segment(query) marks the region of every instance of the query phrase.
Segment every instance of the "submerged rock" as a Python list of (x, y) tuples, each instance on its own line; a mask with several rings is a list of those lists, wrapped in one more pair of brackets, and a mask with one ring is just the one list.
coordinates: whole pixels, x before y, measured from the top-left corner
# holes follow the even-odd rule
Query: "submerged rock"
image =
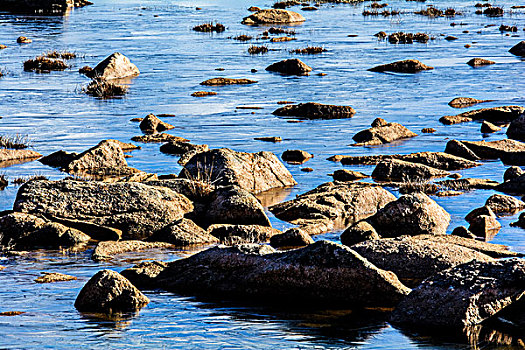
[(280, 9), (264, 9), (259, 11), (258, 11), (243, 19), (242, 24), (252, 25), (255, 24), (264, 24), (283, 23), (287, 23), (304, 22), (305, 18), (301, 14), (294, 12), (286, 10)]
[(187, 139), (165, 133), (157, 133), (155, 134), (149, 134), (145, 135), (135, 136), (130, 139), (133, 141), (147, 143), (162, 143), (171, 141), (186, 142), (190, 142)]
[(492, 65), (496, 63), (496, 62), (489, 60), (481, 58), (473, 58), (467, 62), (467, 64), (473, 67), (477, 67), (481, 66)]
[(359, 132), (353, 136), (353, 140), (357, 143), (353, 146), (359, 146), (378, 145), (383, 144), (390, 143), (394, 141), (417, 136), (417, 134), (411, 131), (407, 128), (400, 124), (396, 123), (389, 123), (383, 124), (383, 123), (377, 126), (373, 126), (370, 128)]
[(305, 151), (301, 150), (287, 150), (282, 154), (281, 158), (285, 161), (292, 164), (302, 164), (313, 157), (313, 155)]
[(152, 133), (161, 132), (167, 130), (173, 129), (175, 127), (172, 125), (162, 121), (154, 115), (153, 114), (149, 114), (140, 122), (139, 126), (141, 130), (145, 133), (154, 134)]
[(97, 65), (89, 74), (90, 77), (95, 78), (100, 78), (108, 80), (111, 79), (119, 79), (139, 75), (140, 71), (134, 64), (130, 62), (129, 58), (117, 52), (116, 52), (109, 56)]
[(525, 114), (524, 114), (519, 117), (511, 122), (508, 128), (506, 133), (508, 138), (516, 140), (525, 141)]
[(415, 59), (411, 59), (409, 60), (398, 61), (391, 63), (377, 66), (373, 68), (369, 69), (369, 71), (378, 72), (388, 72), (409, 73), (415, 73), (426, 70), (431, 70), (435, 68), (426, 65)]
[(388, 159), (388, 158), (378, 164), (372, 173), (372, 177), (376, 180), (381, 181), (398, 181), (402, 182), (419, 181), (427, 180), (436, 177), (441, 177), (450, 175), (450, 172), (431, 167), (426, 165), (404, 161), (396, 159)]
[(115, 271), (109, 270), (103, 270), (98, 272), (84, 285), (76, 299), (75, 304), (75, 308), (79, 311), (83, 312), (106, 313), (111, 314), (125, 312), (132, 312), (137, 311), (149, 303), (149, 299), (143, 294), (124, 277)]
[(341, 106), (320, 104), (320, 103), (309, 102), (307, 103), (302, 103), (294, 105), (287, 105), (274, 111), (273, 114), (279, 116), (290, 116), (307, 119), (335, 119), (350, 118), (355, 114), (355, 110), (349, 106)]
[(285, 59), (287, 60), (280, 61), (272, 64), (265, 69), (268, 71), (277, 72), (282, 74), (293, 75), (305, 75), (313, 69), (307, 65), (299, 59)]

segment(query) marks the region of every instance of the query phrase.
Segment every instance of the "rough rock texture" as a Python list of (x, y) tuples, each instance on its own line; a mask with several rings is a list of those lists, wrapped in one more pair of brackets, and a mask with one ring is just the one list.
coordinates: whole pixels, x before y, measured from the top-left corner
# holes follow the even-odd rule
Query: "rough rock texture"
[(275, 248), (282, 248), (303, 247), (314, 243), (312, 238), (305, 230), (298, 228), (291, 228), (280, 234), (275, 235), (270, 238), (270, 245)]
[(142, 251), (143, 250), (161, 248), (170, 248), (174, 247), (171, 244), (163, 242), (146, 242), (135, 240), (126, 240), (122, 241), (103, 241), (98, 243), (93, 252), (91, 258), (96, 261), (111, 260), (115, 255), (130, 252)]
[(376, 180), (381, 181), (396, 181), (405, 182), (427, 180), (436, 177), (441, 177), (450, 175), (449, 171), (446, 171), (430, 167), (419, 163), (415, 163), (394, 159), (386, 159), (378, 164), (372, 173), (372, 177)]
[(501, 228), (501, 224), (497, 221), (494, 215), (481, 215), (474, 217), (471, 221), (468, 229), (477, 236), (487, 241), (491, 240), (498, 232)]
[(487, 206), (496, 214), (513, 214), (521, 210), (525, 209), (525, 202), (510, 196), (498, 194), (494, 194), (488, 198), (485, 204)]
[(42, 156), (40, 153), (31, 150), (23, 149), (0, 149), (0, 163), (10, 161), (17, 161), (30, 160), (38, 158)]
[(358, 222), (355, 224), (350, 226), (342, 233), (340, 237), (341, 243), (348, 246), (352, 246), (359, 243), (370, 240), (377, 240), (381, 238), (377, 232), (371, 224), (364, 220)]
[(248, 79), (226, 78), (221, 77), (217, 78), (213, 78), (202, 82), (201, 85), (213, 86), (226, 85), (231, 85), (236, 84), (240, 85), (253, 84), (258, 82), (256, 81)]
[(343, 106), (329, 105), (311, 102), (308, 103), (292, 104), (279, 108), (273, 112), (273, 115), (294, 117), (308, 119), (337, 119), (350, 118), (355, 114), (355, 110), (349, 106)]
[(263, 246), (243, 245), (229, 248), (221, 247), (213, 248), (186, 258), (169, 263), (167, 267), (154, 278), (142, 279), (140, 275), (123, 272), (138, 285), (149, 283), (149, 287), (158, 288), (190, 295), (225, 295), (229, 298), (250, 298), (275, 302), (296, 303), (313, 302), (317, 305), (328, 305), (393, 306), (411, 291), (401, 284), (394, 274), (377, 268), (349, 248), (328, 241), (320, 241), (301, 249), (278, 253), (264, 254), (269, 250)]
[(160, 149), (161, 152), (169, 154), (180, 155), (190, 152), (194, 152), (194, 154), (207, 151), (209, 150), (208, 145), (204, 144), (200, 145), (191, 144), (187, 142), (175, 141), (169, 141), (161, 146)]
[(133, 312), (138, 310), (145, 306), (149, 303), (149, 299), (143, 294), (124, 277), (115, 271), (109, 270), (103, 270), (96, 273), (84, 286), (81, 290), (75, 302), (75, 308), (82, 312), (97, 312), (110, 314), (124, 312)]
[(272, 64), (266, 68), (266, 71), (277, 72), (282, 74), (291, 75), (305, 75), (313, 69), (307, 65), (299, 59), (287, 59)]
[[(364, 183), (342, 182), (329, 182), (319, 186), (311, 191), (304, 193), (291, 200), (271, 206), (269, 210), (279, 219), (300, 225), (304, 224), (309, 221), (328, 221), (345, 224), (347, 225), (376, 213), (376, 211), (395, 199), (391, 193), (378, 186)], [(313, 234), (307, 230), (308, 234)]]
[(490, 100), (481, 100), (473, 98), (465, 97), (457, 97), (452, 100), (448, 103), (450, 107), (457, 108), (464, 108), (472, 106), (476, 104), (486, 102), (490, 102)]
[(130, 139), (133, 141), (147, 143), (162, 143), (171, 141), (186, 142), (190, 142), (187, 139), (169, 134), (163, 133), (159, 133), (155, 134), (149, 134), (145, 135), (135, 136)]
[(446, 188), (452, 190), (457, 190), (468, 191), (474, 189), (495, 189), (500, 184), (496, 181), (487, 179), (467, 178), (460, 178), (462, 179), (442, 180), (435, 183), (443, 188)]
[(440, 243), (429, 241), (417, 241), (399, 237), (401, 238), (388, 239), (370, 240), (351, 246), (352, 249), (378, 267), (382, 269), (394, 272), (406, 286), (416, 286), (424, 279), (431, 276), (436, 273), (454, 266), (474, 260), (483, 261), (494, 261), (494, 259), (484, 254), (465, 247), (449, 243)]
[(49, 283), (65, 281), (77, 280), (77, 278), (73, 276), (68, 275), (54, 272), (55, 273), (45, 273), (36, 279), (35, 280), (36, 283)]
[(167, 130), (173, 129), (175, 127), (172, 125), (167, 123), (160, 120), (159, 118), (152, 114), (148, 114), (141, 122), (139, 125), (140, 129), (145, 133), (149, 133), (151, 134), (157, 132), (161, 132)]
[(501, 128), (487, 121), (483, 121), (480, 128), (480, 132), (483, 133), (493, 133), (501, 130)]
[(525, 143), (518, 141), (507, 139), (499, 140), (487, 142), (483, 141), (463, 141), (463, 144), (475, 153), (478, 157), (485, 159), (501, 159), (505, 164), (514, 165), (525, 165)]
[(511, 122), (506, 132), (508, 138), (516, 140), (524, 141), (525, 139), (525, 114), (524, 114)]
[(189, 219), (184, 218), (172, 223), (158, 231), (148, 238), (148, 241), (155, 242), (166, 242), (178, 246), (186, 246), (198, 244), (212, 244), (220, 242), (217, 238), (211, 235), (199, 226)]
[(520, 56), (525, 56), (525, 41), (521, 41), (510, 49), (509, 52), (515, 55)]
[(465, 220), (470, 223), (471, 222), (477, 217), (483, 215), (494, 217), (495, 217), (495, 215), (491, 208), (486, 205), (482, 207), (476, 208), (471, 211), (466, 215)]
[(385, 72), (387, 71), (391, 72), (406, 73), (415, 73), (426, 70), (431, 70), (435, 68), (426, 65), (415, 59), (411, 59), (409, 60), (398, 61), (391, 63), (377, 66), (373, 68), (369, 69), (369, 71), (378, 72)]
[(479, 157), (471, 150), (464, 144), (460, 141), (456, 140), (452, 140), (448, 141), (445, 149), (445, 153), (446, 153), (460, 157), (461, 157), (468, 160), (475, 161), (480, 160), (480, 157)]
[(341, 164), (346, 165), (362, 164), (369, 165), (377, 164), (386, 159), (396, 159), (408, 162), (417, 163), (429, 166), (435, 168), (448, 171), (453, 170), (460, 170), (479, 166), (480, 164), (464, 158), (447, 153), (441, 152), (416, 152), (418, 153), (404, 154), (382, 155), (352, 156), (341, 156), (340, 160)]
[(502, 124), (510, 122), (525, 113), (525, 107), (517, 106), (500, 106), (502, 107), (485, 108), (466, 112), (453, 116), (445, 116), (439, 119), (441, 123), (448, 125), (475, 120), (485, 120), (497, 124)]
[(474, 261), (451, 268), (438, 273), (425, 281), (400, 303), (393, 314), (392, 320), (396, 323), (407, 324), (420, 327), (452, 327), (461, 329), (466, 326), (477, 325), (495, 315), (500, 311), (509, 307), (525, 294), (525, 260), (521, 259), (506, 260), (487, 262)]
[(305, 22), (305, 18), (301, 14), (294, 12), (286, 10), (280, 9), (264, 9), (259, 11), (258, 11), (243, 19), (242, 23), (247, 25), (260, 24), (285, 23)]
[(496, 189), (499, 191), (506, 193), (518, 195), (524, 195), (525, 193), (525, 174), (516, 177), (508, 180), (497, 186)]
[(482, 66), (491, 65), (495, 64), (496, 62), (489, 60), (481, 58), (473, 58), (467, 62), (467, 64), (473, 67), (478, 67)]
[(396, 123), (388, 123), (383, 125), (382, 125), (363, 130), (354, 135), (352, 139), (357, 143), (353, 145), (355, 146), (378, 145), (383, 144), (390, 143), (394, 141), (417, 136), (417, 134), (411, 131), (407, 128), (400, 124)]
[(74, 160), (62, 166), (62, 169), (70, 173), (81, 173), (107, 175), (112, 174), (128, 174), (136, 172), (138, 171), (129, 167), (120, 144), (112, 140), (104, 140), (97, 145), (87, 150), (76, 156)]
[(88, 182), (67, 180), (59, 181), (48, 181), (43, 180), (28, 182), (19, 189), (14, 205), (14, 210), (54, 218), (62, 218), (87, 221), (99, 225), (108, 226), (122, 230), (124, 239), (141, 239), (147, 237), (157, 230), (176, 220), (181, 219), (184, 214), (193, 210), (193, 204), (184, 196), (165, 188), (153, 187), (138, 183), (114, 183)]
[(518, 178), (519, 177), (525, 173), (525, 171), (519, 167), (517, 166), (512, 166), (508, 168), (507, 168), (503, 176), (504, 181), (506, 181)]
[(345, 169), (339, 169), (341, 170), (336, 170), (332, 175), (334, 181), (353, 181), (369, 177), (369, 176), (363, 173), (349, 170)]
[(109, 56), (97, 65), (90, 73), (90, 77), (96, 78), (111, 79), (117, 79), (129, 77), (139, 75), (140, 73), (139, 69), (134, 64), (130, 62), (129, 58), (117, 52), (116, 52)]
[(466, 238), (475, 239), (478, 237), (471, 232), (464, 226), (459, 226), (455, 228), (454, 229), (451, 233), (451, 235), (455, 235), (456, 236)]
[(238, 241), (244, 243), (261, 243), (268, 242), (270, 238), (281, 233), (282, 232), (269, 226), (251, 225), (214, 224), (208, 228), (208, 233), (219, 239), (221, 243), (227, 244)]
[(289, 163), (296, 164), (301, 164), (314, 157), (313, 156), (313, 155), (305, 151), (301, 150), (285, 150), (281, 156), (281, 158), (285, 161)]
[(218, 185), (236, 185), (251, 192), (256, 193), (279, 187), (286, 187), (296, 185), (295, 181), (290, 173), (274, 154), (270, 152), (263, 152), (253, 153), (237, 152), (226, 148), (222, 148), (196, 154), (185, 165), (179, 176), (183, 178), (196, 179), (204, 179)]

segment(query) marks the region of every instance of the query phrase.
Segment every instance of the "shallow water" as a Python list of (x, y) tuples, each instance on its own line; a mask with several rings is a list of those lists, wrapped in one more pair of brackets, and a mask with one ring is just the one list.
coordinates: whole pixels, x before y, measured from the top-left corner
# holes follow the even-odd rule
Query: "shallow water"
[[(435, 1), (437, 8), (453, 7), (464, 13), (461, 17), (432, 19), (407, 13), (390, 18), (361, 16), (365, 5), (323, 5), (318, 12), (301, 12), (307, 19), (304, 24), (294, 26), (298, 40), (283, 43), (239, 42), (228, 38), (240, 34), (259, 35), (265, 28), (240, 25), (248, 6), (270, 7), (273, 2), (220, 1), (95, 0), (95, 5), (73, 11), (66, 17), (37, 17), (0, 14), (0, 43), (9, 47), (0, 51), (0, 67), (10, 73), (0, 80), (0, 134), (29, 134), (33, 148), (44, 155), (57, 150), (82, 151), (109, 137), (125, 141), (141, 132), (131, 118), (163, 113), (176, 114), (164, 120), (176, 126), (169, 133), (212, 146), (251, 152), (266, 150), (280, 155), (285, 149), (303, 149), (316, 156), (303, 165), (287, 165), (299, 184), (283, 195), (282, 201), (332, 179), (327, 175), (342, 166), (325, 159), (334, 154), (364, 155), (444, 150), (447, 140), (495, 140), (505, 138), (504, 130), (483, 138), (477, 122), (448, 126), (440, 125), (439, 117), (462, 112), (446, 105), (453, 97), (464, 96), (495, 100), (480, 107), (525, 103), (525, 62), (506, 51), (524, 38), (525, 10), (508, 10), (518, 2), (502, 0), (496, 4), (505, 8), (505, 17), (493, 18), (475, 15), (474, 1)], [(44, 252), (27, 257), (5, 258), (0, 263), (8, 268), (0, 272), (0, 311), (16, 310), (28, 312), (16, 317), (0, 317), (0, 348), (52, 348), (56, 347), (121, 348), (397, 348), (468, 348), (433, 338), (408, 335), (387, 324), (385, 316), (339, 314), (321, 317), (314, 311), (293, 312), (255, 306), (204, 302), (161, 292), (147, 294), (153, 302), (128, 322), (101, 321), (78, 314), (72, 306), (77, 293), (88, 278), (104, 267), (120, 270), (134, 264), (129, 259), (101, 265), (90, 260), (88, 251), (73, 255)], [(126, 55), (141, 69), (141, 75), (129, 82), (130, 92), (124, 99), (100, 100), (81, 94), (80, 89), (90, 81), (76, 71), (85, 64), (92, 66), (116, 50)], [(271, 114), (280, 100), (351, 105), (358, 111), (352, 119), (292, 123)], [(424, 127), (433, 127), (438, 131), (384, 147), (348, 147), (355, 132), (368, 127), (375, 117), (401, 123), (417, 133)], [(73, 50), (85, 56), (70, 62), (73, 69), (44, 75), (23, 71), (22, 62), (52, 48)], [(158, 144), (141, 144), (142, 149), (131, 153), (129, 165), (148, 172), (179, 173), (178, 158), (160, 153)], [(434, 199), (453, 216), (449, 230), (464, 223), (463, 216), (483, 203), (494, 191), (478, 190), (456, 197)], [(365, 70), (376, 65), (414, 57), (436, 69), (414, 75), (372, 73)], [(265, 67), (276, 61), (297, 56), (315, 69), (309, 77), (289, 77), (263, 71)], [(384, 29), (388, 34), (395, 31), (426, 32), (437, 38), (427, 44), (397, 45), (377, 41), (373, 34)], [(514, 250), (525, 252), (525, 231), (510, 226), (516, 215), (499, 219), (503, 227), (492, 242), (507, 244)], [(39, 174), (58, 180), (65, 175), (36, 161), (0, 169), (9, 178)], [(506, 167), (500, 162), (486, 162), (483, 166), (458, 172), (464, 176), (500, 180)], [(217, 76), (248, 78), (260, 81), (255, 85), (204, 88), (198, 83)], [(58, 271), (80, 277), (77, 281), (40, 285), (32, 281), (43, 271)], [(193, 33), (191, 27), (213, 20), (228, 26), (224, 34)], [(287, 51), (309, 45), (323, 46), (329, 51), (320, 55), (296, 56)], [(18, 187), (10, 185), (0, 193), (0, 210), (11, 208)], [(464, 63), (474, 56), (495, 60), (496, 65), (474, 69)], [(412, 10), (423, 8), (427, 3), (389, 1), (391, 9)], [(273, 49), (266, 55), (249, 56), (246, 49), (253, 44), (264, 44)], [(175, 251), (141, 256), (172, 261), (181, 255)], [(517, 25), (520, 30), (511, 37), (499, 32), (499, 24)], [(275, 144), (253, 140), (259, 136), (281, 136), (284, 142)], [(189, 95), (198, 90), (218, 91), (218, 95), (195, 99)], [(34, 39), (32, 44), (16, 45), (16, 38), (21, 35)], [(373, 166), (352, 166), (346, 168), (371, 173)], [(338, 233), (328, 233), (315, 238), (338, 240)], [(264, 107), (258, 110), (234, 109), (243, 105)], [(449, 43), (440, 34), (456, 36), (460, 39)], [(275, 228), (290, 226), (272, 217)], [(315, 169), (310, 174), (300, 171), (304, 166)], [(452, 28), (451, 22), (464, 23)]]

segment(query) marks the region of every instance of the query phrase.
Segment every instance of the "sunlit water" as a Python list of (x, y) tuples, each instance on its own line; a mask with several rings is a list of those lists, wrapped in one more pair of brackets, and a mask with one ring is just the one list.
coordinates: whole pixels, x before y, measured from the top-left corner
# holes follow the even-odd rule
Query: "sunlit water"
[[(288, 194), (292, 197), (332, 179), (327, 175), (342, 166), (325, 159), (334, 154), (364, 155), (443, 150), (448, 139), (471, 140), (495, 140), (505, 138), (504, 130), (483, 139), (477, 122), (444, 127), (437, 120), (442, 116), (461, 112), (446, 105), (453, 97), (464, 96), (495, 100), (482, 107), (525, 103), (525, 63), (506, 51), (524, 37), (525, 10), (509, 10), (516, 2), (503, 0), (496, 3), (507, 11), (502, 19), (474, 15), (476, 1), (435, 1), (437, 8), (455, 7), (463, 16), (431, 19), (409, 13), (389, 18), (361, 16), (365, 5), (323, 5), (318, 12), (302, 12), (307, 22), (294, 26), (298, 39), (287, 43), (239, 42), (228, 38), (241, 34), (259, 36), (265, 28), (240, 25), (250, 6), (269, 7), (273, 2), (221, 1), (95, 0), (95, 5), (76, 10), (65, 17), (31, 17), (0, 14), (0, 43), (9, 47), (0, 51), (0, 68), (9, 72), (0, 82), (0, 134), (29, 134), (34, 149), (45, 155), (57, 150), (82, 151), (109, 137), (125, 141), (140, 133), (138, 124), (129, 120), (150, 113), (168, 113), (176, 116), (164, 119), (177, 127), (169, 133), (212, 146), (251, 152), (266, 150), (280, 155), (285, 149), (303, 149), (316, 156), (304, 165), (287, 165), (299, 184)], [(252, 305), (204, 302), (161, 292), (147, 292), (151, 302), (139, 315), (124, 321), (105, 321), (80, 315), (73, 307), (75, 296), (89, 277), (102, 268), (125, 269), (141, 258), (172, 260), (182, 256), (176, 252), (148, 253), (108, 263), (94, 263), (89, 259), (90, 250), (73, 255), (45, 252), (0, 261), (7, 268), (0, 273), (0, 311), (18, 310), (27, 312), (17, 317), (0, 317), (0, 348), (208, 348), (212, 349), (281, 348), (464, 348), (468, 346), (403, 334), (388, 324), (386, 316), (341, 312), (284, 310)], [(130, 82), (130, 92), (124, 99), (97, 100), (79, 92), (90, 80), (77, 73), (79, 67), (95, 64), (116, 50), (126, 55), (141, 69), (141, 75)], [(355, 132), (368, 127), (375, 117), (401, 123), (418, 133), (424, 127), (436, 128), (437, 132), (387, 146), (364, 148), (348, 147)], [(280, 100), (351, 105), (357, 110), (356, 117), (344, 120), (317, 120), (292, 123), (271, 114)], [(45, 75), (22, 71), (22, 62), (50, 49), (77, 51), (84, 57), (71, 61), (72, 69)], [(299, 57), (315, 69), (310, 76), (288, 77), (266, 72), (264, 68), (275, 61), (296, 56), (287, 51), (309, 45), (324, 46), (327, 53)], [(158, 144), (146, 144), (129, 159), (129, 165), (151, 173), (179, 173), (178, 158), (160, 153)], [(433, 198), (453, 216), (449, 230), (464, 223), (465, 214), (484, 203), (493, 191), (478, 190), (453, 198)], [(414, 57), (436, 69), (414, 75), (368, 73), (371, 66)], [(381, 30), (391, 33), (396, 31), (425, 32), (437, 38), (427, 44), (395, 45), (379, 41), (372, 35)], [(525, 230), (509, 227), (518, 215), (499, 219), (503, 227), (492, 242), (507, 244), (514, 250), (525, 252)], [(57, 180), (65, 175), (36, 161), (1, 169), (8, 178), (40, 174)], [(483, 166), (458, 172), (464, 176), (501, 180), (505, 167), (501, 162), (487, 162)], [(199, 82), (217, 76), (255, 79), (258, 85), (203, 88)], [(58, 271), (79, 277), (77, 281), (39, 285), (32, 281), (43, 271)], [(224, 34), (193, 33), (192, 26), (214, 20), (228, 26)], [(0, 193), (0, 210), (11, 208), (18, 187), (11, 185)], [(493, 66), (474, 69), (464, 63), (475, 56), (497, 61)], [(390, 8), (413, 11), (427, 4), (390, 0)], [(251, 44), (266, 44), (272, 49), (268, 54), (251, 56), (246, 51)], [(500, 33), (499, 24), (518, 25), (519, 31), (510, 36)], [(253, 140), (259, 136), (281, 136), (285, 141), (275, 144)], [(219, 95), (196, 99), (189, 95), (198, 90), (216, 91)], [(16, 45), (16, 38), (21, 35), (34, 39), (32, 44)], [(353, 166), (347, 168), (371, 174), (372, 166)], [(339, 232), (315, 237), (338, 240)], [(272, 217), (272, 222), (277, 229), (289, 226)], [(264, 107), (257, 110), (235, 109), (243, 105)], [(447, 42), (441, 34), (457, 36), (459, 40)], [(311, 173), (300, 171), (304, 166), (315, 169)], [(464, 25), (449, 26), (453, 21)]]

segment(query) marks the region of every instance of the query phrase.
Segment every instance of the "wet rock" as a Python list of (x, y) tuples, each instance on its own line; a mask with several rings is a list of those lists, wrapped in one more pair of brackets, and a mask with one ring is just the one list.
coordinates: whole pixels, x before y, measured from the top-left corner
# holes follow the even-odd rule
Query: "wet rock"
[(501, 228), (501, 224), (497, 221), (495, 216), (484, 215), (480, 215), (473, 218), (470, 222), (469, 231), (473, 233), (478, 237), (482, 238), (486, 241), (491, 240), (497, 233)]
[(139, 75), (140, 71), (134, 64), (130, 62), (129, 58), (117, 52), (116, 52), (109, 56), (101, 62), (89, 73), (89, 77), (96, 78), (100, 78), (108, 80), (111, 79), (119, 79)]
[(378, 145), (383, 144), (390, 143), (394, 141), (417, 136), (418, 135), (411, 131), (407, 128), (400, 124), (396, 123), (388, 123), (386, 124), (370, 128), (359, 132), (353, 136), (353, 140), (357, 143), (353, 146), (359, 146)]
[(77, 277), (72, 276), (60, 273), (46, 273), (46, 272), (41, 276), (34, 280), (37, 283), (49, 283), (65, 281), (77, 280)]
[(190, 142), (187, 139), (180, 137), (164, 133), (157, 133), (155, 134), (151, 134), (136, 136), (131, 138), (132, 141), (147, 143), (163, 143), (171, 141), (184, 142)]
[(298, 228), (291, 228), (280, 234), (275, 235), (270, 238), (270, 245), (275, 248), (288, 248), (303, 247), (314, 243), (312, 238), (305, 230)]
[(512, 166), (508, 168), (507, 168), (503, 176), (504, 181), (507, 181), (515, 179), (519, 177), (525, 173), (520, 167), (516, 166)]
[[(190, 295), (224, 295), (230, 298), (237, 298), (295, 303), (313, 302), (317, 305), (329, 305), (392, 306), (411, 291), (401, 284), (393, 273), (379, 269), (347, 247), (325, 241), (320, 241), (301, 249), (277, 253), (267, 253), (267, 247), (262, 250), (260, 246), (244, 245), (233, 247), (216, 247), (183, 259), (172, 262), (150, 282), (150, 285), (179, 293)], [(133, 281), (140, 283), (141, 277), (137, 276)]]
[(341, 243), (348, 246), (352, 246), (355, 244), (370, 240), (378, 240), (381, 238), (377, 232), (371, 224), (366, 221), (360, 221), (355, 224), (349, 227), (342, 233), (340, 237)]
[(111, 183), (76, 181), (69, 180), (55, 181), (38, 180), (29, 182), (20, 187), (14, 205), (15, 211), (58, 218), (81, 220), (122, 230), (124, 239), (142, 239), (172, 222), (180, 219), (187, 213), (193, 210), (193, 204), (184, 196), (165, 188), (148, 186), (140, 183)]
[(519, 117), (525, 113), (525, 107), (515, 106), (501, 106), (503, 107), (484, 108), (466, 112), (453, 116), (445, 116), (439, 119), (444, 124), (449, 125), (476, 120), (485, 120), (497, 124), (502, 124), (510, 122)]
[(308, 72), (312, 71), (312, 68), (307, 65), (299, 59), (287, 59), (272, 64), (266, 68), (266, 71), (278, 72), (278, 73), (290, 75), (307, 75)]
[(513, 214), (520, 210), (525, 209), (525, 202), (522, 201), (510, 196), (498, 194), (494, 194), (487, 199), (485, 206), (489, 207), (494, 213), (499, 214)]
[(369, 71), (378, 72), (388, 72), (409, 73), (415, 73), (426, 70), (431, 70), (435, 68), (426, 65), (415, 59), (411, 59), (409, 60), (398, 61), (391, 63), (377, 66), (373, 68), (369, 69)]
[(313, 156), (313, 155), (305, 151), (299, 150), (287, 150), (282, 154), (281, 158), (285, 161), (292, 164), (301, 164), (314, 157)]
[(279, 116), (290, 116), (307, 119), (335, 119), (350, 118), (355, 114), (355, 110), (349, 106), (342, 106), (328, 105), (317, 103), (309, 102), (307, 103), (302, 103), (294, 105), (287, 105), (276, 110), (272, 114)]
[(100, 261), (111, 260), (115, 255), (130, 252), (142, 251), (143, 250), (161, 248), (170, 248), (174, 247), (171, 244), (163, 242), (146, 242), (135, 240), (125, 240), (123, 241), (103, 241), (98, 243), (93, 252), (91, 258), (95, 261)]
[(263, 9), (243, 19), (242, 24), (252, 25), (255, 24), (261, 24), (284, 23), (289, 23), (304, 22), (305, 18), (301, 14), (294, 12), (286, 10), (280, 9)]
[(467, 64), (473, 67), (477, 67), (481, 66), (492, 65), (496, 63), (496, 62), (481, 58), (473, 58), (467, 62)]
[(422, 164), (409, 162), (396, 159), (386, 159), (378, 164), (372, 173), (372, 178), (378, 181), (398, 181), (400, 182), (419, 181), (431, 179), (435, 177), (441, 177), (449, 175), (451, 174), (447, 171), (446, 171), (431, 167)]
[(268, 142), (272, 142), (274, 143), (278, 142), (282, 142), (282, 138), (280, 137), (257, 137), (253, 139), (256, 140)]
[(342, 170), (336, 170), (332, 175), (334, 181), (353, 181), (369, 177), (369, 176), (363, 173), (344, 169), (340, 169)]
[(463, 141), (463, 144), (466, 146), (478, 156), (484, 159), (501, 159), (505, 164), (514, 165), (525, 165), (525, 143), (508, 139), (504, 139), (489, 142), (483, 141)]
[(525, 141), (525, 114), (524, 114), (511, 122), (508, 128), (506, 133), (508, 138), (516, 140)]
[(460, 190), (467, 191), (475, 189), (495, 189), (499, 186), (499, 182), (488, 179), (466, 178), (460, 178), (462, 179), (446, 180), (437, 182), (435, 183), (443, 188), (447, 188), (453, 190)]
[(75, 307), (78, 311), (85, 312), (97, 312), (110, 314), (124, 312), (132, 312), (137, 311), (149, 303), (149, 299), (143, 294), (124, 277), (115, 271), (109, 270), (103, 270), (98, 272), (84, 285), (76, 299), (75, 303)]
[(208, 151), (208, 145), (197, 145), (186, 142), (176, 141), (170, 141), (164, 144), (160, 148), (161, 152), (169, 154), (180, 155), (184, 154), (188, 152), (194, 152), (198, 153)]
[(184, 218), (182, 219), (170, 224), (158, 231), (148, 238), (148, 241), (155, 242), (166, 242), (178, 246), (186, 246), (198, 244), (212, 244), (220, 242), (217, 238), (211, 235), (192, 221), (188, 219)]
[(480, 129), (481, 133), (493, 133), (501, 130), (501, 128), (487, 121), (483, 121)]
[(281, 233), (282, 232), (269, 226), (251, 225), (214, 224), (208, 228), (208, 233), (220, 240), (221, 243), (226, 244), (236, 240), (246, 243), (261, 243), (268, 242), (272, 237)]
[(382, 269), (394, 272), (403, 283), (410, 287), (415, 287), (423, 280), (439, 272), (455, 266), (475, 260), (486, 262), (494, 261), (494, 259), (484, 254), (465, 247), (449, 243), (442, 243), (410, 240), (403, 237), (390, 239), (368, 240), (364, 242), (351, 246), (352, 249), (378, 267)]
[(253, 12), (257, 12), (261, 10), (260, 8), (255, 6), (252, 6), (248, 8), (248, 11)]
[(196, 97), (213, 96), (218, 94), (216, 92), (206, 91), (198, 91), (193, 93), (192, 92), (191, 96)]
[(214, 86), (227, 85), (231, 85), (236, 84), (240, 85), (253, 84), (258, 82), (253, 80), (247, 79), (240, 79), (228, 78), (224, 78), (220, 77), (222, 78), (213, 78), (202, 82), (201, 85)]
[(521, 41), (510, 49), (509, 52), (517, 56), (525, 56), (525, 41)]
[(42, 156), (40, 153), (31, 150), (23, 149), (8, 149), (2, 148), (0, 151), (0, 163), (4, 162), (13, 161), (20, 161), (27, 160), (27, 161), (38, 158)]
[[(364, 183), (346, 182), (329, 182), (319, 186), (311, 191), (304, 193), (291, 200), (271, 206), (269, 210), (279, 219), (300, 225), (309, 220), (314, 221), (326, 221), (338, 223), (343, 223), (347, 225), (374, 214), (376, 211), (395, 199), (391, 193), (378, 186)], [(314, 234), (306, 229), (309, 234)]]
[(97, 240), (120, 240), (122, 237), (122, 231), (118, 229), (85, 221), (80, 220), (70, 219), (55, 217), (50, 217), (53, 221), (78, 230), (88, 234), (92, 239)]
[(521, 213), (519, 217), (517, 222), (515, 222), (511, 223), (511, 226), (523, 228), (525, 228), (525, 213)]
[(143, 261), (136, 265), (121, 272), (121, 275), (133, 282), (134, 285), (139, 288), (154, 288), (155, 283), (155, 279), (168, 265), (167, 263), (159, 261)]
[(457, 108), (464, 108), (472, 106), (477, 104), (486, 102), (490, 102), (490, 100), (481, 100), (473, 98), (465, 97), (457, 97), (452, 100), (448, 103), (450, 107)]
[(451, 235), (454, 235), (460, 237), (472, 239), (476, 239), (478, 237), (470, 231), (464, 226), (460, 226), (455, 228), (454, 229), (451, 233)]
[(477, 325), (494, 316), (503, 309), (509, 307), (524, 294), (525, 270), (525, 260), (519, 259), (488, 261), (490, 262), (474, 261), (439, 272), (425, 281), (398, 305), (392, 316), (393, 322), (420, 327), (445, 327), (462, 329), (466, 326)]
[(226, 148), (222, 148), (199, 153), (192, 157), (185, 165), (179, 176), (183, 178), (198, 179), (204, 179), (217, 185), (236, 185), (251, 192), (256, 193), (268, 190), (272, 188), (294, 186), (296, 183), (291, 174), (273, 153), (269, 152), (248, 153), (242, 152), (237, 152)]
[(175, 127), (172, 125), (162, 121), (154, 115), (152, 114), (148, 114), (142, 121), (139, 125), (140, 129), (145, 133), (147, 133), (151, 134), (157, 132), (161, 132), (167, 130), (173, 129)]
[(473, 210), (466, 215), (465, 220), (470, 223), (477, 217), (482, 215), (494, 217), (495, 219), (495, 214), (489, 206), (485, 205), (485, 206), (473, 209)]

